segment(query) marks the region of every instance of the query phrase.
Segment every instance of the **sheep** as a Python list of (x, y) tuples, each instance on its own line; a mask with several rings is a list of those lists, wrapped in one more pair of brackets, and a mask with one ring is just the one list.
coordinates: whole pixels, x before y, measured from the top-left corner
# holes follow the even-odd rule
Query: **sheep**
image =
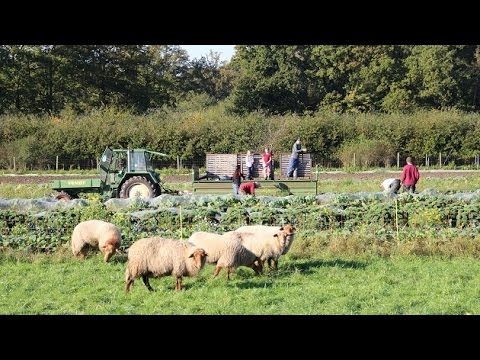
[(84, 258), (90, 248), (99, 248), (104, 255), (104, 261), (108, 262), (112, 256), (120, 247), (122, 239), (120, 231), (114, 224), (99, 220), (89, 220), (78, 223), (74, 228), (71, 239), (71, 246), (74, 256), (80, 256)]
[(235, 230), (237, 232), (253, 232), (255, 233), (260, 231), (262, 232), (264, 231), (272, 234), (272, 235), (276, 234), (283, 229), (287, 235), (286, 240), (286, 244), (284, 249), (281, 255), (285, 255), (289, 250), (293, 242), (296, 229), (293, 225), (289, 224), (285, 224), (287, 225), (279, 226), (255, 225), (251, 225), (243, 226)]
[(207, 254), (205, 250), (188, 242), (158, 237), (142, 238), (131, 245), (128, 252), (128, 260), (125, 275), (125, 290), (127, 294), (136, 278), (142, 277), (144, 283), (149, 291), (154, 291), (149, 282), (149, 277), (160, 277), (168, 275), (173, 275), (176, 279), (176, 283), (175, 290), (179, 292), (182, 288), (182, 276), (196, 276), (205, 265)]
[(190, 236), (189, 241), (202, 248), (208, 253), (207, 263), (216, 264), (213, 276), (215, 278), (224, 267), (227, 271), (227, 280), (230, 280), (230, 273), (234, 272), (236, 267), (243, 266), (251, 267), (255, 271), (257, 275), (260, 275), (263, 269), (261, 260), (257, 256), (247, 249), (241, 244), (241, 239), (238, 234), (226, 235), (221, 235), (213, 233), (200, 231), (194, 233)]
[(257, 256), (261, 258), (262, 262), (267, 261), (269, 268), (276, 270), (278, 269), (278, 258), (287, 252), (293, 241), (296, 228), (290, 224), (288, 224), (282, 227), (269, 227), (265, 228), (261, 225), (247, 226), (241, 227), (233, 232), (240, 234), (242, 243), (245, 247), (251, 251)]

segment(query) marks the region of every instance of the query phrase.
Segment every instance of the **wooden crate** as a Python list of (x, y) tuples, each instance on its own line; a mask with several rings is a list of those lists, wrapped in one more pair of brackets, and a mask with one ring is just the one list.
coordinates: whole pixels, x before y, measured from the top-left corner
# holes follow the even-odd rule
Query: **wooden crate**
[[(310, 153), (303, 153), (298, 155), (299, 165), (297, 169), (297, 178), (312, 178), (312, 161)], [(290, 153), (284, 153), (280, 155), (280, 161), (281, 177), (287, 177), (287, 172), (290, 159), (291, 155)]]
[[(248, 172), (245, 162), (246, 154), (217, 154), (209, 153), (206, 157), (206, 170), (209, 177), (215, 176), (219, 177), (226, 176), (231, 177), (235, 170), (236, 165), (240, 165), (242, 173), (246, 176)], [(297, 178), (307, 178), (312, 179), (312, 161), (310, 153), (305, 153), (303, 154), (299, 154), (299, 166), (297, 170)], [(263, 178), (263, 171), (262, 154), (254, 154), (254, 162), (253, 177), (257, 179), (259, 178)], [(287, 176), (287, 171), (290, 158), (290, 154), (283, 153), (279, 155), (280, 163), (281, 177), (286, 178)], [(193, 177), (194, 181), (199, 179), (198, 169), (194, 169), (194, 173)]]
[(206, 162), (207, 172), (219, 176), (232, 176), (235, 170), (238, 161), (237, 158), (237, 154), (206, 154)]

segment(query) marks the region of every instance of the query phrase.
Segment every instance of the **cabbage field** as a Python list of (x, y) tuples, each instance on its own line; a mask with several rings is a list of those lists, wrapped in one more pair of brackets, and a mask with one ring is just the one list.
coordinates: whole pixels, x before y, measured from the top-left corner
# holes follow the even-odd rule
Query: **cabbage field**
[(292, 223), (297, 227), (300, 238), (331, 234), (344, 234), (365, 234), (365, 241), (403, 242), (420, 237), (435, 234), (434, 238), (446, 240), (461, 237), (474, 240), (478, 238), (480, 226), (480, 191), (448, 194), (428, 190), (417, 194), (403, 193), (395, 197), (381, 192), (345, 194), (323, 194), (315, 196), (256, 197), (225, 195), (188, 195), (178, 196), (165, 194), (153, 199), (111, 199), (102, 203), (98, 198), (78, 199), (68, 202), (57, 202), (53, 198), (0, 200), (0, 247), (40, 252), (50, 252), (68, 245), (73, 228), (82, 220), (99, 219), (112, 222), (120, 228), (124, 240), (123, 249), (139, 238), (157, 235), (181, 239), (188, 238), (193, 231), (210, 231), (219, 233), (231, 230), (246, 224), (258, 224), (277, 225)]

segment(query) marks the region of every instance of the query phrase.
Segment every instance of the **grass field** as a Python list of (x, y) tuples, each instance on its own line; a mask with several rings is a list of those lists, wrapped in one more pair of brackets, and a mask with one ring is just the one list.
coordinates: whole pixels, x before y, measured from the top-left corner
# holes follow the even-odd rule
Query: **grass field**
[(466, 257), (453, 258), (402, 256), (388, 258), (374, 257), (341, 257), (325, 256), (309, 258), (281, 258), (279, 272), (255, 276), (251, 269), (241, 267), (233, 276), (233, 280), (227, 282), (223, 273), (216, 279), (212, 279), (213, 265), (208, 265), (197, 278), (184, 278), (184, 291), (174, 292), (174, 279), (170, 276), (150, 281), (156, 292), (150, 294), (141, 280), (137, 280), (129, 294), (124, 294), (124, 281), (125, 259), (117, 255), (112, 263), (104, 264), (100, 255), (94, 254), (83, 261), (75, 259), (69, 254), (43, 255), (20, 255), (10, 252), (0, 254), (0, 314), (7, 314), (266, 314), (480, 314), (480, 264), (477, 259)]
[[(417, 185), (416, 191), (417, 193), (427, 189), (434, 189), (440, 192), (453, 192), (474, 191), (480, 189), (480, 172), (478, 176), (460, 176), (439, 178), (431, 175), (422, 177), (422, 178)], [(353, 177), (350, 179), (344, 179), (320, 180), (319, 185), (319, 192), (324, 193), (344, 193), (367, 192), (375, 192), (384, 190), (378, 185), (388, 176), (380, 175), (371, 179), (357, 179)]]
[[(318, 189), (319, 193), (344, 193), (367, 192), (377, 192), (382, 190), (379, 185), (386, 177), (392, 177), (392, 174), (379, 173), (370, 178), (363, 178), (353, 175), (349, 178), (329, 179), (320, 179)], [(475, 191), (480, 189), (480, 172), (479, 175), (443, 177), (438, 177), (433, 174), (426, 174), (421, 179), (417, 185), (417, 193), (427, 189), (434, 189), (440, 192), (452, 192)], [(13, 198), (37, 198), (53, 196), (55, 192), (51, 190), (47, 184), (22, 184), (0, 183), (0, 198), (12, 199)], [(170, 190), (183, 190), (192, 191), (191, 182), (166, 182), (164, 186)], [(273, 193), (266, 193), (263, 195), (273, 195)], [(261, 190), (258, 195), (262, 195)]]

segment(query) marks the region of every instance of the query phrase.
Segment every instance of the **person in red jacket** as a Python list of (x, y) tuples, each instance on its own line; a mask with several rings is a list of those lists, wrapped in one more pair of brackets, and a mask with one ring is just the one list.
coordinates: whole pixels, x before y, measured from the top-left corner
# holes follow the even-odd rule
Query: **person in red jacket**
[(241, 184), (239, 189), (239, 193), (243, 195), (255, 195), (255, 189), (260, 187), (261, 186), (260, 183), (256, 182), (246, 182)]
[(411, 156), (406, 158), (407, 165), (403, 167), (402, 173), (400, 179), (402, 185), (403, 183), (403, 192), (409, 192), (414, 193), (416, 188), (416, 184), (420, 177), (418, 169), (413, 163)]

